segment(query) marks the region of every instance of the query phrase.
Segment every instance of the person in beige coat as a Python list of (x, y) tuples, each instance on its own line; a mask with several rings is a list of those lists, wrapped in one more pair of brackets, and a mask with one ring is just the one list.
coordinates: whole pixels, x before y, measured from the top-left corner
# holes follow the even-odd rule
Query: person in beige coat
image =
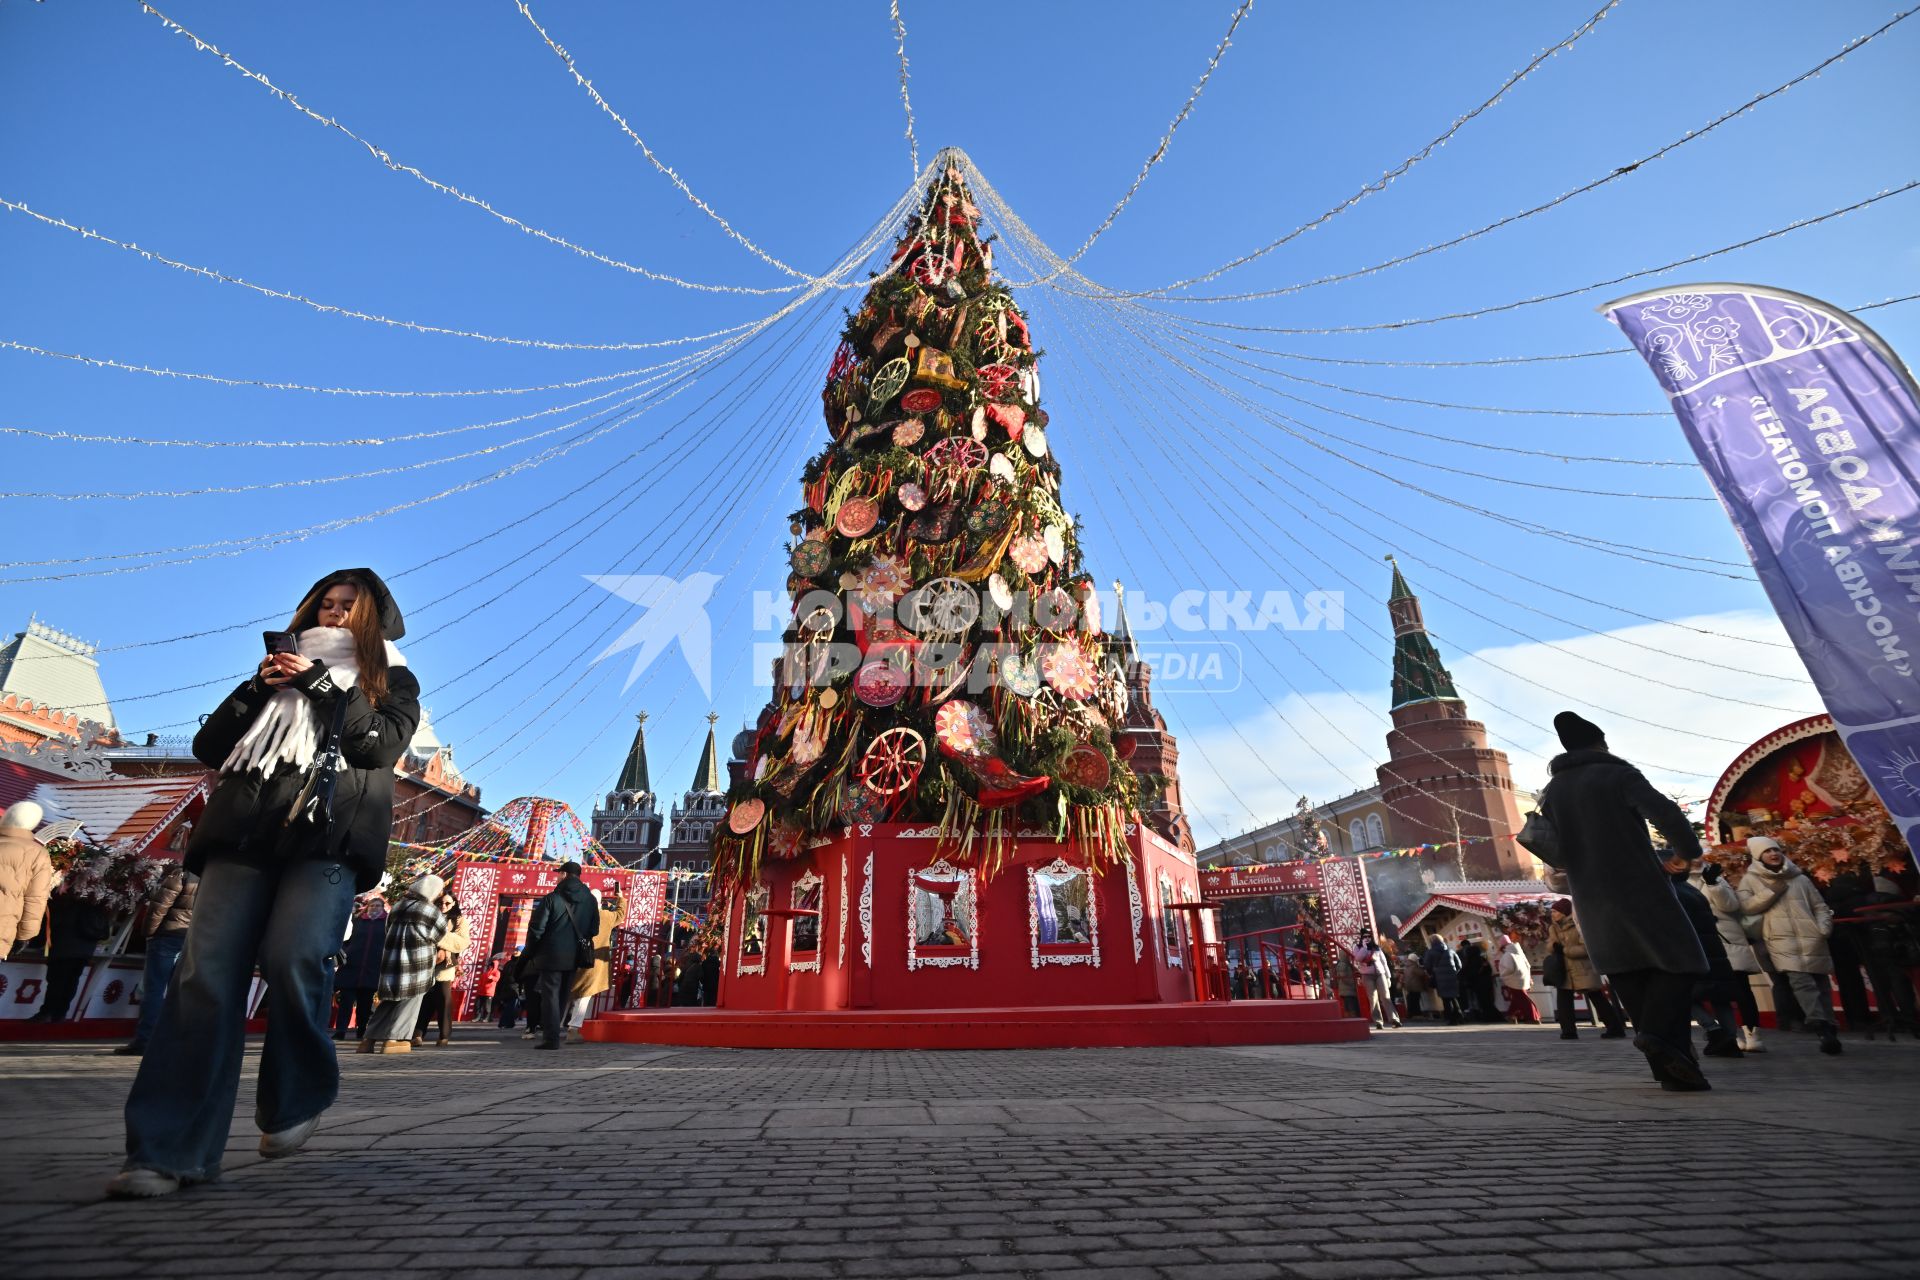
[(1791, 861), (1778, 841), (1766, 836), (1754, 836), (1748, 843), (1753, 860), (1736, 890), (1742, 912), (1760, 919), (1761, 936), (1775, 970), (1787, 978), (1807, 1023), (1820, 1036), (1822, 1052), (1833, 1056), (1842, 1052), (1829, 989), (1834, 966), (1826, 941), (1832, 930), (1833, 913), (1802, 869)]
[(1705, 897), (1714, 911), (1716, 931), (1726, 952), (1732, 975), (1733, 996), (1742, 1021), (1738, 1048), (1747, 1053), (1765, 1052), (1759, 1031), (1759, 1011), (1753, 991), (1752, 975), (1763, 972), (1756, 950), (1746, 933), (1742, 920), (1743, 913), (1736, 887), (1726, 879), (1723, 869), (1716, 861), (1700, 862), (1689, 880)]
[(35, 940), (42, 930), (54, 872), (45, 847), (32, 835), (44, 817), (42, 806), (30, 801), (18, 801), (0, 815), (0, 957), (17, 945)]
[(1562, 958), (1565, 971), (1564, 986), (1556, 987), (1555, 1012), (1562, 1039), (1578, 1039), (1572, 999), (1576, 993), (1584, 995), (1592, 1011), (1607, 1027), (1601, 1038), (1625, 1038), (1625, 1017), (1602, 984), (1602, 976), (1592, 961), (1584, 937), (1574, 916), (1571, 899), (1561, 898), (1551, 906), (1548, 933), (1549, 947)]
[[(613, 895), (601, 899), (600, 929), (594, 940), (594, 965), (576, 972), (571, 990), (572, 1005), (570, 1025), (582, 1025), (587, 1018), (591, 1000), (611, 987), (612, 934), (622, 915), (620, 900)], [(595, 890), (596, 900), (601, 895)]]

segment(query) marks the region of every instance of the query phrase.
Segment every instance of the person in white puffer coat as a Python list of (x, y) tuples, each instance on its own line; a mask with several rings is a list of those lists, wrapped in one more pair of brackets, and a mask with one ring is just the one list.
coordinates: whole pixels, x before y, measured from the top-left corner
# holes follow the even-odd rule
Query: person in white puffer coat
[(1743, 913), (1760, 917), (1761, 935), (1775, 969), (1788, 980), (1808, 1024), (1820, 1036), (1822, 1052), (1831, 1055), (1842, 1053), (1829, 988), (1834, 966), (1827, 944), (1834, 915), (1805, 873), (1787, 857), (1781, 844), (1769, 836), (1754, 836), (1748, 842), (1753, 860), (1736, 891)]
[(1709, 861), (1698, 864), (1689, 881), (1702, 893), (1714, 910), (1717, 933), (1725, 949), (1733, 975), (1733, 994), (1743, 1023), (1739, 1046), (1745, 1053), (1765, 1052), (1759, 1034), (1758, 1007), (1754, 996), (1751, 975), (1763, 972), (1757, 952), (1746, 934), (1738, 892), (1726, 879), (1719, 864)]

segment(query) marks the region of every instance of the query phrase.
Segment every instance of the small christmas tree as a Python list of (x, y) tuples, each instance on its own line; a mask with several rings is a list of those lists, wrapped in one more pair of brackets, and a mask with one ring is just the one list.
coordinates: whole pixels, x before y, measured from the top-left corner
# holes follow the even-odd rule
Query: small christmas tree
[(792, 516), (789, 589), (794, 605), (771, 701), (737, 748), (747, 767), (714, 844), (716, 884), (742, 886), (755, 880), (762, 858), (795, 858), (807, 836), (845, 826), (887, 821), (938, 823), (943, 856), (999, 862), (1023, 822), (1077, 844), (1093, 862), (1121, 857), (1123, 824), (1138, 805), (1138, 785), (1113, 741), (1126, 710), (1125, 674), (1103, 641), (1093, 580), (1083, 569), (1075, 524), (1064, 508), (1029, 325), (1008, 291), (992, 277), (992, 249), (957, 165), (947, 164), (843, 335), (822, 395), (830, 442), (803, 472), (804, 505)]

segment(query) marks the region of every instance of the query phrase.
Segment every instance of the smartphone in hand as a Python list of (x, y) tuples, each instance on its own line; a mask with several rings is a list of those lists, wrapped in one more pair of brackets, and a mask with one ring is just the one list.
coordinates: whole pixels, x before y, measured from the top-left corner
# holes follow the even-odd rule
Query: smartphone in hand
[(290, 654), (297, 652), (296, 638), (293, 633), (280, 631), (265, 631), (263, 635), (266, 652), (270, 655), (283, 653)]

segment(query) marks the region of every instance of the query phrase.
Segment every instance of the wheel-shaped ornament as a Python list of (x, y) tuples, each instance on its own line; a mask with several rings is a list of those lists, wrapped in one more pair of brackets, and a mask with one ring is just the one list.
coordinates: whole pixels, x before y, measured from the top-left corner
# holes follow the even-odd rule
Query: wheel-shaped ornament
[(881, 796), (893, 796), (912, 786), (925, 766), (927, 755), (926, 740), (914, 729), (902, 726), (886, 730), (870, 743), (863, 755), (857, 773), (859, 781), (868, 789)]

